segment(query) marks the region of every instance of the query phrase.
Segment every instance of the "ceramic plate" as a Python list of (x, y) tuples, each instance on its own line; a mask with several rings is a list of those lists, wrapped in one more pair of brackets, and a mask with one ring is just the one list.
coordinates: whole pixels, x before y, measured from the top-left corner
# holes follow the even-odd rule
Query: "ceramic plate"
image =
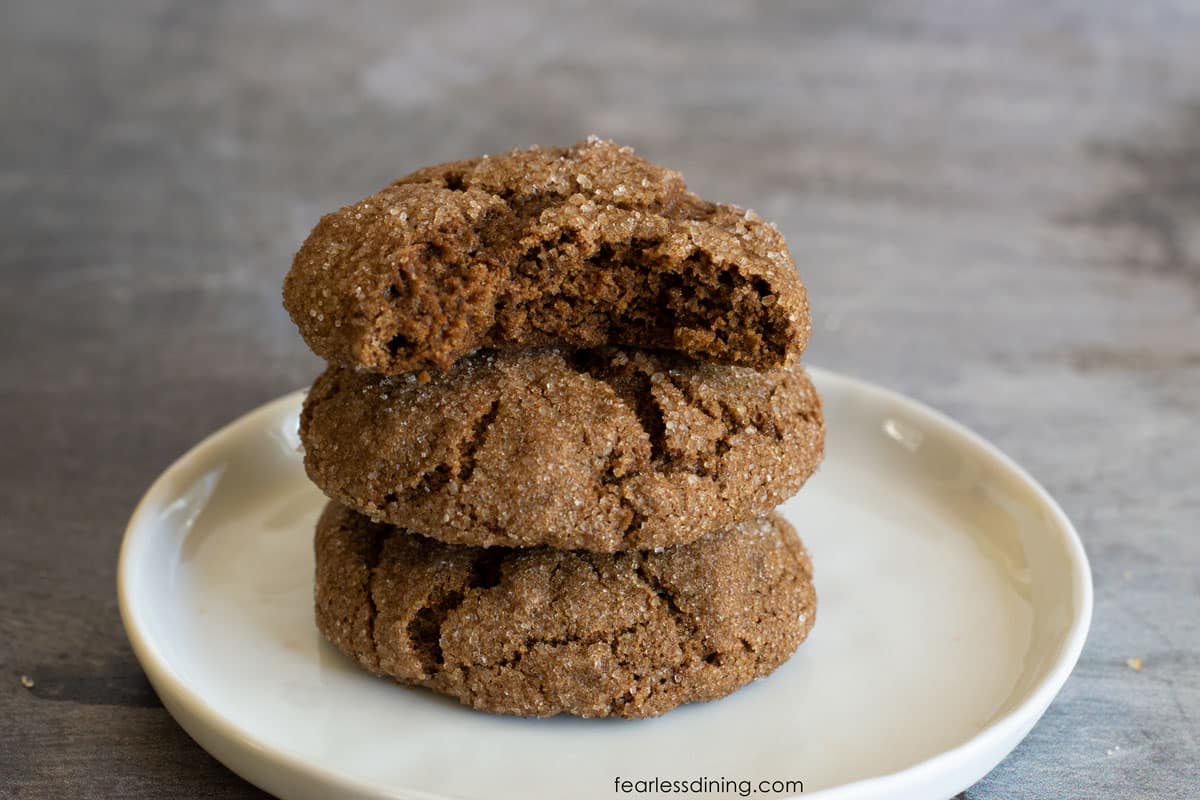
[(799, 794), (824, 798), (947, 798), (974, 783), (1005, 757), (1041, 716), (1077, 661), (1091, 615), (1091, 579), (1083, 548), (1068, 519), (1041, 487), (994, 447), (947, 418), (909, 399), (856, 380), (813, 369), (828, 418), (827, 456), (818, 474), (783, 509), (814, 555), (819, 615), (812, 636), (782, 668), (723, 700), (684, 707), (652, 720), (518, 719), (481, 714), (428, 692), (373, 678), (320, 639), (312, 616), (312, 529), (324, 498), (304, 477), (297, 435), (298, 392), (259, 408), (200, 443), (156, 480), (134, 513), (123, 543), (118, 580), (122, 618), (137, 657), (169, 712), (196, 741), (238, 774), (282, 798), (614, 798), (654, 780), (684, 782), (664, 788), (720, 796)]

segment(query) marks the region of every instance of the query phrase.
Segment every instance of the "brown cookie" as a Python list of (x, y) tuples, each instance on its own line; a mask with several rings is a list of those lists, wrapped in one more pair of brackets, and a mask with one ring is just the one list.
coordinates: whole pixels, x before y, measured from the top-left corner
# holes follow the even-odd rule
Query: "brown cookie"
[(806, 296), (782, 235), (751, 212), (705, 201), (688, 191), (681, 175), (635, 157), (631, 150), (593, 137), (570, 148), (540, 148), (429, 167), (401, 179), (380, 192), (324, 217), (297, 253), (284, 285), (284, 304), (312, 349), (330, 362), (388, 374), (447, 367), (474, 349), (557, 344), (584, 347), (614, 344), (677, 350), (708, 360), (765, 368), (791, 364), (805, 348), (810, 326)]
[(703, 533), (768, 511), (799, 489), (822, 457), (824, 431), (819, 397), (800, 367), (763, 371), (693, 361), (681, 355), (611, 348), (571, 352), (549, 349), (475, 353), (424, 383), (411, 375), (390, 378), (333, 366), (317, 379), (306, 400), (299, 425), (308, 475), (327, 495), (365, 514), (453, 544), (552, 547), (608, 552), (687, 544)]
[(476, 548), (445, 544), (381, 524), (331, 502), (318, 523), (316, 535), (316, 619), (323, 636), (370, 671), (458, 698), (462, 703), (494, 713), (539, 716), (567, 713), (587, 717), (642, 717), (659, 715), (683, 703), (719, 698), (780, 666), (806, 637), (815, 619), (816, 602), (810, 558), (792, 528), (774, 513), (706, 536), (692, 544), (658, 552), (605, 554), (547, 549)]

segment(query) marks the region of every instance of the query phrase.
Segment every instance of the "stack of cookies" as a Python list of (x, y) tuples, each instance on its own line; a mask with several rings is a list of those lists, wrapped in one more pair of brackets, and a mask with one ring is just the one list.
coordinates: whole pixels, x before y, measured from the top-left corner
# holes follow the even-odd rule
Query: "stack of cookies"
[(656, 716), (680, 704), (723, 696), (783, 664), (812, 628), (816, 604), (810, 559), (793, 529), (771, 509), (798, 490), (821, 461), (824, 431), (818, 395), (797, 362), (810, 330), (806, 297), (780, 233), (751, 212), (702, 200), (688, 190), (680, 176), (595, 137), (569, 148), (539, 148), (425, 168), (321, 220), (296, 256), (284, 287), (284, 303), (311, 348), (330, 363), (306, 397), (300, 429), (308, 475), (331, 499), (316, 529), (316, 618), (323, 636), (368, 670), (452, 696), (476, 708), (506, 715)]

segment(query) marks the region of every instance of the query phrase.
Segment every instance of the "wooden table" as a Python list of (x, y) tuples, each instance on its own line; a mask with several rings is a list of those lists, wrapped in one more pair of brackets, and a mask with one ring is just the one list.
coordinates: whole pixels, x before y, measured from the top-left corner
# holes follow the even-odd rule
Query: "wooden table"
[(0, 265), (0, 358), (0, 797), (248, 797), (258, 794), (195, 746), (164, 711), (131, 654), (118, 618), (113, 575), (124, 522), (149, 480), (197, 439), (249, 408), (309, 381), (318, 369), (279, 304), (279, 287), (292, 253), (319, 215), (423, 164), (534, 143), (568, 143), (596, 131), (682, 170), (701, 194), (754, 207), (787, 234), (816, 311), (810, 361), (892, 386), (941, 408), (992, 439), (1040, 478), (1078, 524), (1093, 562), (1097, 599), (1093, 632), (1074, 676), (1028, 740), (965, 798), (1195, 797), (1200, 791), (1200, 209), (1200, 5), (1184, 2), (924, 3), (731, 3), (716, 11), (692, 2), (513, 5), (467, 0), (433, 4), (179, 3), (5, 3), (0, 26)]

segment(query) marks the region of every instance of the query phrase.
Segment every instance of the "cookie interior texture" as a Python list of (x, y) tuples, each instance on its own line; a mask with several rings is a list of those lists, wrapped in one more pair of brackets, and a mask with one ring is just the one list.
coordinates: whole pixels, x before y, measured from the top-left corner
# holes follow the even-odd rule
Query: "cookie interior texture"
[(443, 544), (367, 518), (331, 502), (320, 519), (316, 535), (316, 619), (323, 636), (370, 671), (441, 692), (481, 710), (514, 715), (655, 716), (681, 704), (721, 697), (780, 666), (806, 637), (815, 619), (816, 602), (810, 558), (790, 525), (774, 514), (709, 534), (690, 545), (653, 552), (596, 553), (547, 549), (476, 548)]
[(706, 202), (689, 191), (680, 175), (636, 157), (631, 150), (593, 137), (570, 148), (538, 148), (429, 167), (401, 179), (375, 194), (322, 218), (298, 252), (284, 284), (284, 303), (313, 351), (331, 362), (388, 374), (447, 367), (476, 348), (557, 344), (585, 347), (613, 344), (676, 350), (714, 361), (764, 368), (791, 364), (805, 348), (810, 325), (806, 296), (781, 233), (752, 213), (733, 206)]
[(450, 543), (517, 546), (545, 545), (608, 552), (688, 543), (707, 531), (767, 512), (799, 489), (822, 459), (824, 430), (820, 401), (807, 375), (798, 367), (762, 371), (697, 362), (677, 354), (608, 348), (586, 351), (543, 350), (475, 353), (424, 383), (411, 374), (392, 378), (332, 366), (317, 379), (305, 402), (300, 427), (308, 474), (329, 496), (365, 514)]

